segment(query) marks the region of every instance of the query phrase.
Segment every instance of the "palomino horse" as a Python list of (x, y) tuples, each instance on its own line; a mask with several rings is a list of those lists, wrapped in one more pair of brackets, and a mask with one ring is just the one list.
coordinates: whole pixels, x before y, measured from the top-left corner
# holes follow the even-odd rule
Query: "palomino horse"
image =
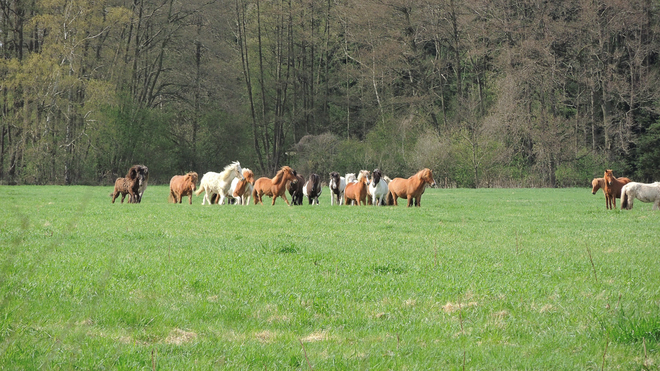
[(198, 180), (198, 174), (195, 172), (190, 172), (185, 175), (176, 175), (171, 178), (170, 183), (170, 189), (169, 202), (176, 203), (182, 203), (182, 198), (185, 196), (189, 196), (189, 204), (193, 205), (192, 204), (192, 199), (193, 193), (196, 188), (196, 184)]
[(274, 205), (277, 197), (282, 197), (288, 206), (291, 206), (286, 196), (286, 185), (288, 181), (297, 182), (298, 180), (294, 172), (289, 166), (283, 166), (272, 179), (265, 177), (260, 178), (255, 181), (252, 195), (254, 199), (255, 204), (261, 203), (263, 206), (262, 197), (264, 195), (272, 197), (272, 201), (271, 205)]
[(112, 197), (112, 204), (121, 192), (122, 196), (121, 203), (123, 203), (125, 198), (128, 193), (129, 196), (128, 203), (134, 203), (138, 196), (139, 188), (139, 178), (137, 168), (131, 167), (126, 177), (121, 178), (117, 178), (115, 184), (113, 192), (109, 195)]
[(424, 192), (426, 184), (430, 184), (432, 187), (436, 184), (433, 178), (432, 172), (429, 168), (425, 168), (407, 179), (399, 178), (394, 178), (388, 185), (389, 192), (387, 197), (389, 205), (398, 205), (397, 200), (398, 197), (407, 198), (407, 206), (410, 207), (413, 203), (417, 207), (421, 206), (421, 197)]
[(234, 178), (244, 179), (242, 173), (242, 169), (239, 162), (233, 162), (225, 167), (221, 173), (209, 172), (205, 173), (201, 180), (199, 189), (195, 193), (195, 195), (199, 195), (204, 191), (205, 193), (202, 204), (203, 206), (207, 201), (211, 206), (211, 197), (216, 194), (220, 196), (218, 204), (223, 204), (225, 199), (229, 194), (229, 189)]
[(308, 197), (309, 202), (310, 206), (314, 204), (319, 205), (319, 196), (321, 195), (322, 191), (320, 176), (314, 173), (312, 173), (309, 177), (303, 188), (303, 192), (304, 196)]
[(606, 200), (606, 209), (616, 209), (616, 198), (621, 198), (621, 188), (632, 180), (623, 177), (621, 178), (617, 178), (613, 176), (612, 170), (607, 169), (604, 174), (604, 183), (603, 190), (605, 194)]
[(344, 201), (344, 192), (346, 185), (345, 177), (340, 177), (339, 173), (333, 171), (329, 174), (330, 176), (329, 186), (331, 199), (331, 205), (335, 205), (335, 201), (338, 205), (342, 205)]
[(230, 188), (230, 193), (238, 205), (248, 205), (249, 203), (253, 188), (254, 181), (254, 175), (252, 171), (247, 168), (243, 168), (242, 172), (244, 179), (242, 180), (235, 178), (232, 181)]
[(660, 210), (660, 182), (648, 184), (633, 182), (629, 182), (622, 187), (621, 194), (621, 209), (627, 209), (629, 210), (633, 208), (633, 200), (636, 198), (643, 202), (649, 203), (650, 202), (654, 203), (652, 210)]
[(303, 201), (303, 197), (304, 191), (303, 191), (305, 180), (303, 176), (298, 174), (294, 169), (294, 174), (297, 180), (295, 182), (293, 181), (287, 183), (287, 188), (292, 199), (290, 204), (297, 205), (302, 205)]
[(383, 177), (382, 173), (379, 169), (375, 169), (372, 173), (372, 178), (368, 188), (368, 194), (371, 195), (371, 204), (376, 205), (382, 205), (388, 192), (388, 184)]
[(367, 178), (368, 178), (369, 171), (361, 171), (359, 174), (356, 182), (350, 183), (347, 184), (345, 190), (345, 200), (347, 205), (349, 204), (349, 200), (353, 204), (357, 206), (361, 204), (366, 206), (367, 191), (367, 187), (369, 183)]
[(594, 178), (592, 181), (592, 194), (595, 195), (598, 190), (602, 188), (604, 188), (604, 178)]

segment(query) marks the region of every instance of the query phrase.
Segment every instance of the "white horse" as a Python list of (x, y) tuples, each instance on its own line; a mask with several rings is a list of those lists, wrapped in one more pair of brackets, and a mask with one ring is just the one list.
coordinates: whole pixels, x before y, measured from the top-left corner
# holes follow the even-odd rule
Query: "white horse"
[(371, 195), (373, 205), (382, 205), (388, 192), (388, 184), (383, 177), (382, 173), (379, 169), (375, 169), (372, 174), (372, 178), (368, 188), (368, 194)]
[(337, 172), (330, 172), (330, 179), (329, 184), (331, 200), (331, 205), (335, 205), (335, 200), (338, 205), (342, 205), (344, 202), (344, 191), (346, 186), (346, 182), (345, 177), (340, 177)]
[(621, 210), (625, 209), (629, 210), (633, 208), (633, 200), (636, 198), (643, 202), (650, 203), (650, 202), (654, 203), (652, 210), (660, 210), (660, 182), (648, 184), (634, 182), (630, 182), (625, 184), (621, 190)]
[(244, 179), (234, 178), (231, 183), (230, 190), (230, 194), (235, 200), (237, 205), (248, 205), (250, 200), (251, 195), (253, 190), (254, 176), (252, 171), (248, 168), (244, 168), (242, 172)]
[(346, 184), (353, 183), (357, 182), (357, 177), (356, 179), (355, 173), (347, 173), (345, 176), (345, 178)]
[(220, 198), (218, 203), (223, 204), (225, 199), (229, 194), (229, 189), (234, 178), (244, 179), (239, 162), (233, 162), (225, 167), (225, 168), (221, 173), (209, 172), (205, 173), (202, 178), (199, 189), (195, 193), (198, 197), (203, 191), (205, 194), (202, 204), (203, 205), (207, 202), (211, 204), (210, 195), (218, 194)]

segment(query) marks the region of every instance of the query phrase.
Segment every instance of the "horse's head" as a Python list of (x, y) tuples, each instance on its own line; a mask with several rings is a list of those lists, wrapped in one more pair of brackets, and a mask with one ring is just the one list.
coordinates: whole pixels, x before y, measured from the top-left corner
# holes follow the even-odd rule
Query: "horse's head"
[(244, 177), (244, 179), (248, 181), (249, 183), (254, 184), (255, 181), (253, 172), (250, 169), (244, 168), (242, 173)]
[(604, 174), (604, 177), (603, 177), (607, 185), (612, 185), (612, 183), (614, 179), (613, 173), (611, 169), (607, 169)]
[(280, 171), (283, 174), (285, 181), (290, 181), (293, 183), (291, 184), (296, 184), (298, 181), (298, 176), (296, 171), (292, 169), (288, 166), (283, 166)]
[(245, 180), (245, 178), (243, 174), (243, 170), (241, 167), (239, 162), (237, 161), (236, 161), (231, 164), (231, 165), (235, 175), (235, 177), (240, 179), (241, 180)]
[(191, 181), (193, 185), (197, 183), (198, 179), (198, 174), (195, 172), (190, 172), (186, 175), (188, 176), (190, 181)]
[(596, 194), (596, 193), (601, 187), (601, 182), (604, 180), (601, 178), (594, 178), (592, 181), (592, 194)]
[(376, 187), (379, 183), (382, 177), (382, 173), (379, 169), (375, 169), (372, 173), (372, 184)]
[(334, 171), (329, 174), (330, 176), (330, 180), (329, 185), (330, 189), (336, 189), (339, 187), (340, 179), (339, 173), (338, 173)]
[(431, 170), (427, 168), (426, 168), (422, 170), (422, 180), (427, 183), (431, 185), (431, 187), (435, 187), (436, 185), (436, 183), (434, 179), (433, 180), (433, 175)]
[(309, 182), (311, 185), (311, 190), (312, 192), (316, 192), (320, 184), (320, 178), (316, 173), (312, 173), (309, 177)]
[[(358, 182), (366, 183), (368, 186), (370, 183), (368, 178), (370, 173), (368, 170), (361, 170), (358, 175), (358, 179), (357, 177)], [(361, 180), (364, 179), (364, 181)]]

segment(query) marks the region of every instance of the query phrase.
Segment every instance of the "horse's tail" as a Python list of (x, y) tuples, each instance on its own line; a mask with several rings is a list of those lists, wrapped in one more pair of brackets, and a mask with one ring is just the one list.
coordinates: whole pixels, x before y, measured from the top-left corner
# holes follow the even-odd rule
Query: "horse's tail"
[(621, 210), (628, 209), (629, 209), (629, 196), (627, 187), (623, 187), (621, 191)]
[(394, 203), (393, 196), (391, 191), (388, 191), (386, 199), (386, 205), (393, 205)]
[(198, 196), (205, 190), (205, 185), (200, 185), (199, 189), (195, 191), (195, 195)]
[(252, 192), (252, 196), (254, 200), (255, 205), (257, 205), (259, 200), (258, 195), (257, 188), (255, 187), (253, 187)]

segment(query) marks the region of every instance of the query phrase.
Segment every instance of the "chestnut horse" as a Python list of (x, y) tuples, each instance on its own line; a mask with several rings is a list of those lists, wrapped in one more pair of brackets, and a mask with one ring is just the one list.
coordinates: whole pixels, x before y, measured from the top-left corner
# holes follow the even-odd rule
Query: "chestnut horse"
[(232, 196), (235, 200), (237, 205), (248, 205), (251, 194), (253, 189), (253, 185), (255, 181), (253, 172), (247, 168), (243, 168), (243, 172), (242, 172), (244, 179), (239, 181), (239, 178), (234, 178), (231, 183), (230, 192)]
[(304, 194), (303, 190), (305, 181), (304, 177), (298, 174), (295, 170), (294, 173), (297, 179), (294, 183), (293, 181), (287, 183), (287, 187), (292, 199), (291, 202), (294, 205), (302, 205), (303, 201), (303, 194)]
[(345, 194), (345, 204), (349, 206), (349, 202), (357, 206), (361, 204), (367, 206), (366, 198), (367, 200), (367, 187), (369, 183), (367, 177), (368, 179), (369, 171), (360, 171), (357, 182), (348, 183), (346, 186), (344, 194)]
[(272, 197), (272, 201), (271, 205), (274, 205), (277, 197), (282, 197), (288, 206), (291, 206), (286, 196), (286, 185), (288, 181), (296, 182), (298, 181), (294, 172), (289, 166), (283, 166), (272, 179), (265, 177), (260, 178), (255, 181), (252, 195), (254, 199), (255, 204), (259, 203), (263, 205), (262, 196), (265, 195)]
[(407, 206), (410, 207), (413, 203), (417, 207), (421, 206), (421, 197), (424, 192), (426, 184), (430, 184), (432, 187), (436, 185), (431, 170), (427, 168), (425, 168), (407, 179), (399, 178), (394, 178), (388, 185), (388, 196), (387, 194), (388, 205), (398, 205), (397, 201), (398, 197), (407, 198)]
[(122, 196), (121, 203), (123, 203), (125, 198), (128, 193), (129, 196), (128, 203), (136, 203), (139, 191), (140, 180), (137, 168), (131, 167), (126, 177), (121, 178), (117, 178), (115, 184), (113, 192), (109, 195), (112, 197), (112, 204), (121, 192)]
[(196, 188), (196, 184), (198, 180), (198, 174), (195, 172), (190, 172), (185, 175), (176, 175), (171, 178), (170, 183), (170, 189), (169, 202), (174, 203), (182, 203), (182, 198), (185, 196), (189, 196), (189, 204), (193, 205), (192, 204), (192, 199), (193, 193)]
[(606, 200), (606, 209), (616, 209), (616, 198), (621, 198), (621, 188), (626, 184), (630, 182), (631, 180), (625, 177), (619, 178), (614, 177), (612, 170), (609, 169), (604, 172), (604, 183), (603, 190), (605, 194)]

